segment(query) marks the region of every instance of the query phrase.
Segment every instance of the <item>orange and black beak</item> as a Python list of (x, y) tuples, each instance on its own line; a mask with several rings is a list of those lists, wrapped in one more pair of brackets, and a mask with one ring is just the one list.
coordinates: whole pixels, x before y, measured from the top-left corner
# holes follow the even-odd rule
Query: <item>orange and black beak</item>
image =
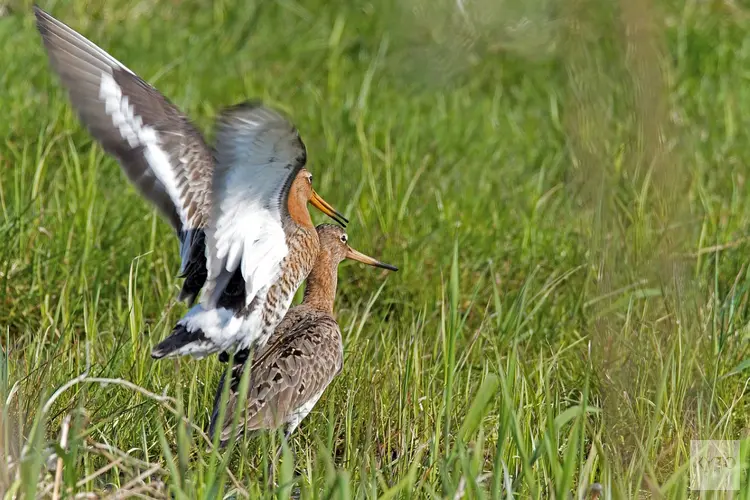
[(385, 263), (379, 261), (373, 258), (359, 252), (348, 246), (347, 248), (346, 258), (358, 261), (362, 263), (376, 267), (383, 268), (392, 271), (398, 271), (398, 268), (392, 265)]
[(349, 221), (342, 214), (336, 210), (313, 190), (312, 192), (312, 196), (310, 199), (310, 203), (319, 210), (330, 217), (344, 228)]

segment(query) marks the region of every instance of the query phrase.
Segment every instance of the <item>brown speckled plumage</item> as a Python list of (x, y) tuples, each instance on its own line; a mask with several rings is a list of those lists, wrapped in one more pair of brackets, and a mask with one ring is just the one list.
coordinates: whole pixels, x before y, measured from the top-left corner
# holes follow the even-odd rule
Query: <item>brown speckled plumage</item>
[[(278, 428), (284, 424), (287, 434), (291, 433), (312, 408), (328, 385), (341, 370), (343, 362), (343, 346), (339, 327), (333, 315), (333, 305), (336, 293), (338, 264), (347, 257), (390, 269), (394, 268), (357, 253), (348, 246), (346, 233), (341, 227), (326, 224), (316, 227), (321, 242), (314, 265), (309, 274), (303, 303), (289, 310), (265, 346), (252, 361), (248, 393), (243, 416), (236, 431), (239, 435), (243, 432)], [(237, 409), (239, 387), (247, 362), (235, 364), (232, 370), (228, 401), (220, 438), (223, 445), (231, 438), (233, 417)], [(215, 397), (210, 431), (212, 435), (216, 428), (224, 382), (223, 376)]]
[(317, 232), (313, 227), (298, 226), (292, 222), (285, 226), (286, 242), (289, 248), (289, 254), (282, 262), (282, 273), (280, 277), (269, 289), (263, 311), (263, 325), (264, 331), (258, 343), (263, 346), (274, 332), (272, 328), (282, 320), (283, 312), (288, 310), (288, 306), (281, 308), (282, 304), (286, 304), (291, 302), (296, 291), (312, 270), (318, 253), (320, 244)]
[[(322, 392), (341, 369), (343, 361), (343, 350), (340, 332), (336, 321), (330, 316), (308, 306), (300, 305), (289, 312), (279, 327), (287, 333), (274, 336), (253, 362), (249, 392), (246, 402), (246, 416), (241, 425), (247, 431), (276, 428), (288, 423), (293, 429), (306, 414), (301, 408), (308, 402), (315, 403)], [(236, 365), (232, 373), (232, 385), (225, 420), (228, 424), (222, 430), (221, 439), (223, 443), (230, 438), (232, 416), (236, 410), (239, 385), (244, 365)], [(223, 380), (218, 387), (215, 415), (218, 415), (218, 404), (223, 386)]]

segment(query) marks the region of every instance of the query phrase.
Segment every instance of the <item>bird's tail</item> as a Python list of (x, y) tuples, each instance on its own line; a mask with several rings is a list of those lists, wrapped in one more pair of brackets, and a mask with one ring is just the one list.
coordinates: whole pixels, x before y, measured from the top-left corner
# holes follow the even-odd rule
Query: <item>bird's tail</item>
[(232, 311), (222, 308), (218, 309), (204, 310), (201, 305), (196, 305), (182, 318), (174, 328), (169, 336), (154, 347), (151, 353), (152, 357), (156, 359), (188, 355), (198, 358), (202, 358), (213, 353), (219, 352), (224, 349), (223, 342), (226, 332), (226, 328), (232, 320)]
[(192, 331), (184, 324), (178, 323), (169, 336), (154, 347), (151, 352), (151, 356), (156, 359), (161, 359), (165, 357), (171, 357), (188, 354), (193, 354), (189, 352), (183, 352), (191, 346), (194, 346), (198, 350), (199, 346), (210, 341), (205, 336), (204, 332), (200, 329)]

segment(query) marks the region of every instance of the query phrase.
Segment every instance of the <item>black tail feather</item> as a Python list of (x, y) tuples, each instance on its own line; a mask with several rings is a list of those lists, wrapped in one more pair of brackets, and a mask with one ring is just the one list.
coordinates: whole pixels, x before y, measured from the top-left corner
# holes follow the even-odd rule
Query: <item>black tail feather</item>
[(156, 359), (160, 359), (165, 357), (184, 346), (191, 343), (204, 341), (208, 340), (202, 330), (190, 331), (182, 324), (178, 324), (173, 330), (169, 337), (165, 339), (152, 349), (151, 356)]
[(196, 230), (191, 230), (181, 233), (180, 238), (183, 242), (190, 236), (191, 244), (187, 260), (183, 271), (179, 277), (184, 279), (178, 300), (187, 302), (188, 306), (192, 306), (205, 283), (207, 279), (207, 272), (205, 252), (205, 232), (201, 229)]

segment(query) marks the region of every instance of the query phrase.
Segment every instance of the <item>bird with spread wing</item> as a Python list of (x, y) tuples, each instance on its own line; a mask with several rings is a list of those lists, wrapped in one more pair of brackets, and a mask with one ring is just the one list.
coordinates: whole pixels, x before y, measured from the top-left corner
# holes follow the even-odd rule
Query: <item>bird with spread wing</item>
[(307, 208), (308, 202), (344, 226), (348, 221), (313, 190), (311, 173), (306, 169), (306, 149), (295, 127), (282, 114), (259, 103), (246, 102), (223, 110), (217, 120), (216, 142), (212, 151), (191, 121), (161, 93), (88, 39), (35, 6), (37, 25), (52, 66), (60, 78), (80, 119), (105, 151), (117, 158), (128, 179), (159, 209), (177, 232), (180, 245), (182, 287), (178, 298), (193, 306), (168, 336), (151, 351), (154, 358), (188, 355), (198, 358), (220, 351), (224, 360), (228, 352), (243, 351), (263, 345), (289, 309), (295, 292), (310, 272), (319, 249), (319, 239)]

